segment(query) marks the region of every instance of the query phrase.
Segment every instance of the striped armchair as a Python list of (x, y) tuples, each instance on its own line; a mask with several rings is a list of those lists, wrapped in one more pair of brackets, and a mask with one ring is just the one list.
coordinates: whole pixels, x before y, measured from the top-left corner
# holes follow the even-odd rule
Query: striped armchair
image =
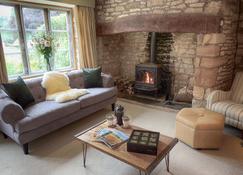
[(210, 94), (209, 95), (207, 99), (207, 108), (213, 111), (218, 112), (225, 115), (225, 123), (240, 129), (243, 130), (243, 72), (238, 72), (235, 77), (233, 84), (230, 91), (224, 91), (218, 90), (214, 91)]

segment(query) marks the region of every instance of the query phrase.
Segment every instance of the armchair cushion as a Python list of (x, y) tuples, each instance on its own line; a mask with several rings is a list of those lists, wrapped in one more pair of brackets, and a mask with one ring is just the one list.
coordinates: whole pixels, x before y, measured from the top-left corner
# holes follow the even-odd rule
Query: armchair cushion
[(240, 127), (239, 121), (243, 121), (243, 104), (238, 104), (232, 101), (221, 101), (213, 104), (211, 110), (222, 114), (225, 115), (226, 119), (225, 118), (225, 123), (235, 127), (241, 128)]

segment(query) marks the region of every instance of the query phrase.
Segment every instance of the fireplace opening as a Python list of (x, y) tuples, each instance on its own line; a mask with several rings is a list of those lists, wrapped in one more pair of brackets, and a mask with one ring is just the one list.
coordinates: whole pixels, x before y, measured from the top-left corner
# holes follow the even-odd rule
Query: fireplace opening
[(157, 64), (156, 61), (156, 32), (152, 32), (151, 35), (150, 55), (150, 62), (136, 65), (135, 72), (135, 84), (134, 89), (135, 93), (140, 94), (146, 95), (150, 95), (157, 96), (161, 94), (161, 80), (162, 68), (161, 64)]
[(138, 82), (148, 84), (152, 84), (153, 86), (154, 82), (154, 73), (153, 71), (149, 71), (143, 70), (137, 73), (138, 77), (136, 78)]

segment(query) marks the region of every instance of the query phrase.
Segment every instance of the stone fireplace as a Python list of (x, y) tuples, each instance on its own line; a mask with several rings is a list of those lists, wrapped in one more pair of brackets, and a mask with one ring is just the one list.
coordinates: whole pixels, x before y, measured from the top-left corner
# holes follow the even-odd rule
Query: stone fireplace
[[(137, 75), (136, 68), (145, 63), (148, 63), (150, 58), (151, 32), (157, 32), (157, 48), (156, 59), (162, 70), (159, 76), (169, 84), (165, 87), (163, 82), (160, 84), (162, 89), (167, 88), (171, 100), (186, 101), (191, 103), (195, 106), (205, 106), (207, 96), (212, 90), (219, 89), (226, 90), (231, 86), (231, 82), (234, 75), (236, 44), (236, 31), (238, 15), (238, 4), (237, 0), (211, 0), (205, 1), (193, 0), (175, 0), (161, 1), (157, 0), (125, 1), (115, 1), (96, 0), (97, 24), (97, 36), (98, 62), (102, 67), (104, 72), (112, 74), (117, 80), (121, 79), (136, 84), (136, 77), (145, 79), (155, 72), (146, 70), (142, 75)], [(150, 84), (150, 79), (145, 80)], [(151, 82), (155, 81), (151, 79)]]

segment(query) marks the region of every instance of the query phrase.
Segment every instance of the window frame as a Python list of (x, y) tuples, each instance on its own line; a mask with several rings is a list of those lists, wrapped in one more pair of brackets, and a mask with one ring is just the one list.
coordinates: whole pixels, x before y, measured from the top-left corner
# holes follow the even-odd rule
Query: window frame
[(14, 8), (17, 26), (19, 38), (20, 49), (22, 58), (23, 70), (23, 74), (20, 74), (12, 76), (8, 76), (9, 80), (14, 79), (18, 76), (22, 76), (26, 78), (39, 76), (46, 72), (46, 70), (42, 71), (37, 71), (33, 72), (31, 71), (30, 62), (28, 51), (26, 36), (25, 28), (24, 24), (23, 9), (24, 8), (40, 9), (43, 10), (45, 28), (46, 28), (45, 32), (52, 32), (51, 27), (50, 11), (61, 11), (66, 12), (66, 16), (67, 28), (66, 30), (68, 35), (68, 39), (69, 47), (66, 49), (69, 51), (70, 65), (71, 66), (55, 69), (55, 70), (64, 72), (67, 71), (75, 69), (75, 60), (74, 41), (73, 24), (72, 20), (73, 18), (72, 9), (70, 8), (52, 6), (48, 5), (44, 5), (28, 3), (13, 2), (9, 1), (11, 2), (0, 2), (0, 5), (9, 6)]

